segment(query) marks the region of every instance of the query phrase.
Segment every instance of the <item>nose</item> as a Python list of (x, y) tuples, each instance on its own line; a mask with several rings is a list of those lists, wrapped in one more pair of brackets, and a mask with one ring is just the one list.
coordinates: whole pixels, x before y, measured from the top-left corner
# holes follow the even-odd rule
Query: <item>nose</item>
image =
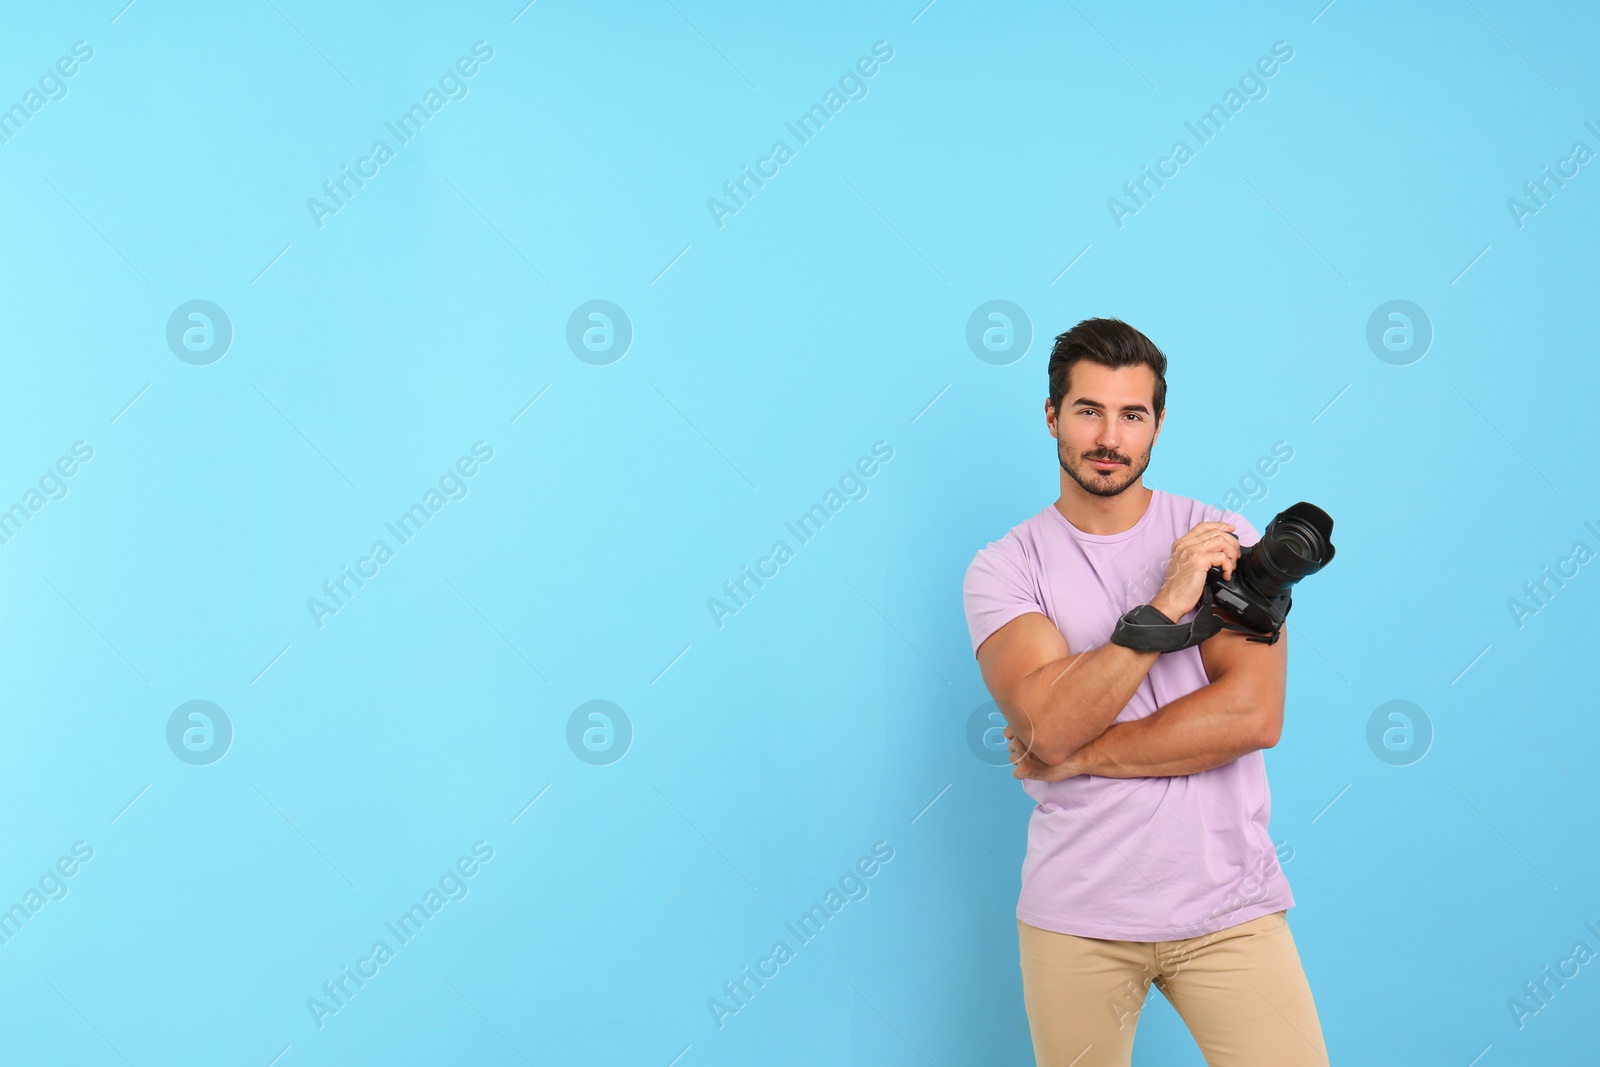
[(1120, 455), (1120, 451), (1118, 447), (1120, 438), (1120, 428), (1111, 420), (1103, 420), (1102, 426), (1096, 437), (1097, 444), (1101, 449)]

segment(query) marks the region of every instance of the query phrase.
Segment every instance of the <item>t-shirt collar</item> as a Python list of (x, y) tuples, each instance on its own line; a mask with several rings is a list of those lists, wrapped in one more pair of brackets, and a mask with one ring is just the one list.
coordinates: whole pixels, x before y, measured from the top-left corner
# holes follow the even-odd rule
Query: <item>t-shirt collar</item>
[(1093, 534), (1080, 530), (1063, 515), (1053, 501), (1044, 510), (1054, 515), (1060, 526), (1074, 538), (1080, 541), (1101, 544), (1119, 543), (1135, 536), (1151, 521), (1163, 491), (1153, 487), (1145, 511), (1134, 525), (1127, 530), (1112, 534)]

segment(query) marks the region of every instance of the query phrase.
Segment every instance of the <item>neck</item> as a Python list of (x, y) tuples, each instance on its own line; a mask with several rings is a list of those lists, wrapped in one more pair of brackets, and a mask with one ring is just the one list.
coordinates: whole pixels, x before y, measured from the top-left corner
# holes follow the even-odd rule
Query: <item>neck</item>
[(1126, 489), (1112, 497), (1102, 497), (1087, 492), (1063, 472), (1061, 494), (1053, 506), (1074, 526), (1085, 533), (1096, 535), (1111, 535), (1123, 532), (1134, 526), (1148, 509), (1154, 491), (1143, 485), (1142, 476)]

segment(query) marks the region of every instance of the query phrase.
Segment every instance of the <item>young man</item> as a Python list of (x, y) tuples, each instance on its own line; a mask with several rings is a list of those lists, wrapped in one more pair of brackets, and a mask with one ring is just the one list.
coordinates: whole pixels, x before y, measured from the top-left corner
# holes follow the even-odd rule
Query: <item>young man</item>
[(984, 681), (1005, 716), (1017, 776), (1033, 799), (1017, 917), (1025, 1005), (1039, 1067), (1128, 1067), (1138, 1014), (1153, 983), (1185, 1021), (1211, 1067), (1327, 1067), (1320, 1022), (1285, 916), (1294, 901), (1268, 832), (1270, 800), (1261, 750), (1276, 745), (1282, 725), (1287, 659), (1286, 636), (1269, 645), (1229, 630), (1175, 653), (1140, 652), (1108, 641), (1119, 616), (1146, 602), (1177, 623), (1193, 619), (1210, 566), (1230, 577), (1242, 551), (1260, 536), (1242, 516), (1142, 484), (1164, 417), (1166, 358), (1145, 335), (1116, 319), (1088, 319), (1057, 337), (1049, 362), (1045, 416), (1061, 469), (1059, 499), (978, 552), (963, 580), (965, 614)]

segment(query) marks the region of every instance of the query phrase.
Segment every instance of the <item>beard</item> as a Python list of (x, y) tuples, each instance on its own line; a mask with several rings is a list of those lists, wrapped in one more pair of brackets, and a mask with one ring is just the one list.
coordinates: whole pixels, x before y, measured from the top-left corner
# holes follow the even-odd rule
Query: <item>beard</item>
[[(1066, 447), (1058, 442), (1058, 460), (1062, 469), (1078, 486), (1091, 495), (1106, 498), (1117, 496), (1137, 482), (1149, 465), (1152, 449), (1148, 447), (1136, 461), (1132, 461), (1126, 456), (1095, 451), (1078, 458), (1075, 463), (1068, 459)], [(1124, 466), (1103, 472), (1089, 464), (1091, 459), (1106, 459), (1121, 462)]]

